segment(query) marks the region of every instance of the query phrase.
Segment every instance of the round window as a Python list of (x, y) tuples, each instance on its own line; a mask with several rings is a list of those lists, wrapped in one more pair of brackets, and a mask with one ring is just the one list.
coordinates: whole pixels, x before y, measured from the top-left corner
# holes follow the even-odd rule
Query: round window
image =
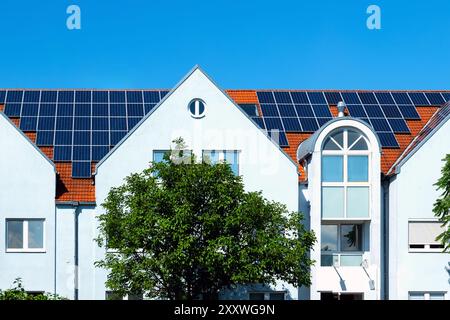
[(205, 103), (200, 99), (193, 99), (189, 104), (188, 108), (190, 113), (193, 118), (201, 118), (205, 116), (206, 108)]

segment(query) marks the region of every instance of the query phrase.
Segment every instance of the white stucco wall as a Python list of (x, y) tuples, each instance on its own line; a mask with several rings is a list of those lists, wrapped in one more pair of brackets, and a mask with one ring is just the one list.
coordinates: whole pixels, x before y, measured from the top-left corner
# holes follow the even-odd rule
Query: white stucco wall
[(389, 190), (389, 299), (408, 299), (408, 291), (446, 291), (446, 298), (450, 299), (449, 293), (450, 289), (449, 279), (450, 275), (445, 269), (450, 261), (450, 254), (440, 253), (427, 253), (409, 252), (408, 239), (408, 221), (412, 219), (423, 219), (430, 220), (435, 219), (432, 211), (434, 202), (441, 194), (434, 185), (441, 176), (441, 169), (445, 163), (441, 161), (450, 150), (450, 122), (446, 122), (401, 168), (401, 172), (391, 182)]
[[(298, 178), (296, 164), (273, 143), (232, 103), (200, 69), (195, 69), (176, 89), (121, 145), (102, 163), (97, 167), (96, 182), (96, 197), (98, 206), (103, 203), (110, 189), (123, 183), (123, 179), (131, 173), (139, 172), (148, 167), (153, 155), (153, 150), (166, 150), (170, 148), (172, 140), (178, 137), (183, 137), (188, 146), (197, 156), (201, 156), (203, 150), (239, 150), (239, 174), (243, 176), (244, 185), (248, 191), (257, 191), (261, 190), (266, 198), (286, 204), (289, 210), (298, 210)], [(205, 102), (207, 110), (206, 116), (200, 120), (192, 118), (187, 108), (190, 101), (195, 98), (200, 98)], [(104, 281), (103, 275), (98, 274), (96, 286), (100, 286)], [(297, 289), (290, 287), (292, 297), (297, 298)], [(96, 298), (104, 298), (104, 293), (96, 292)], [(101, 248), (96, 254), (98, 258), (103, 256)], [(97, 213), (101, 213), (103, 208), (97, 207)]]
[[(26, 291), (41, 291), (54, 292), (54, 286), (55, 282), (54, 275), (55, 252), (54, 248), (55, 222), (55, 171), (53, 166), (32, 144), (28, 139), (17, 130), (4, 114), (0, 113), (0, 231), (0, 289), (10, 288), (15, 278), (21, 277)], [(34, 218), (45, 219), (44, 233), (45, 252), (27, 253), (23, 252), (17, 253), (6, 252), (6, 222), (7, 218)]]

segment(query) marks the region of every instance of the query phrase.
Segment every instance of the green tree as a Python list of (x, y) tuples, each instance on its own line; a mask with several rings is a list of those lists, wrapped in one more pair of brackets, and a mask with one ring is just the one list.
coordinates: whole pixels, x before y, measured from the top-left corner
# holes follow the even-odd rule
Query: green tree
[(96, 266), (108, 269), (109, 273), (106, 285), (120, 295), (131, 294), (143, 294), (148, 298), (171, 299), (215, 299), (221, 288), (231, 288), (236, 285), (258, 283), (273, 284), (277, 278), (296, 286), (310, 285), (310, 268), (313, 262), (309, 257), (309, 252), (316, 240), (313, 232), (305, 230), (302, 213), (288, 211), (285, 205), (265, 199), (260, 192), (245, 192), (242, 178), (234, 175), (229, 165), (225, 163), (211, 164), (207, 161), (197, 162), (194, 155), (185, 151), (183, 140), (176, 140), (176, 149), (165, 155), (163, 162), (155, 163), (141, 173), (133, 174), (127, 177), (124, 185), (111, 189), (103, 206), (107, 213), (100, 215), (98, 245), (109, 247), (103, 260), (96, 262)]
[(444, 245), (444, 251), (449, 252), (450, 250), (450, 154), (447, 154), (443, 160), (445, 163), (441, 171), (442, 175), (441, 177), (435, 185), (438, 187), (438, 190), (442, 190), (441, 198), (437, 199), (434, 205), (433, 211), (436, 217), (438, 217), (440, 222), (442, 222), (445, 231), (436, 238)]
[(66, 299), (58, 295), (48, 293), (32, 294), (28, 293), (23, 286), (21, 278), (17, 278), (13, 283), (13, 288), (5, 290), (0, 290), (0, 300), (64, 300)]

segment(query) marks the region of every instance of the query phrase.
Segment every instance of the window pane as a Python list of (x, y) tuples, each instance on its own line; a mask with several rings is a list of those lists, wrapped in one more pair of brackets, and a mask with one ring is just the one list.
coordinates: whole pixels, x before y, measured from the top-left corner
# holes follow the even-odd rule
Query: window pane
[(369, 187), (348, 187), (347, 192), (347, 218), (365, 218), (369, 217)]
[(362, 254), (358, 255), (341, 254), (340, 257), (340, 266), (360, 266), (362, 262)]
[(368, 150), (368, 147), (366, 142), (365, 139), (361, 138), (352, 146), (351, 150)]
[(338, 226), (336, 225), (322, 225), (321, 228), (321, 250), (324, 251), (337, 251), (338, 239)]
[(325, 142), (323, 148), (325, 150), (341, 150), (341, 148), (332, 140), (328, 137)]
[(203, 161), (207, 162), (205, 163), (216, 164), (219, 160), (219, 152), (212, 150), (214, 151), (204, 151), (203, 154)]
[(332, 134), (332, 136), (331, 137), (336, 141), (339, 146), (343, 148), (343, 131), (339, 131), (339, 132)]
[(165, 153), (170, 152), (166, 150), (163, 151), (154, 151), (153, 154), (153, 162), (158, 163), (164, 161), (164, 157)]
[(224, 156), (226, 163), (230, 164), (232, 170), (235, 175), (238, 175), (238, 152), (236, 151), (226, 151)]
[(364, 182), (368, 181), (368, 156), (348, 156), (348, 181), (351, 182)]
[(332, 266), (338, 263), (339, 259), (338, 255), (336, 254), (322, 254), (321, 257), (321, 266)]
[(43, 220), (32, 220), (28, 221), (28, 247), (31, 248), (43, 248), (44, 231), (43, 230)]
[(442, 292), (431, 292), (430, 295), (430, 300), (444, 300), (444, 293)]
[(270, 293), (270, 299), (268, 300), (279, 300), (277, 301), (285, 300), (285, 293)]
[(7, 248), (12, 249), (22, 249), (23, 247), (23, 221), (7, 221)]
[(322, 218), (344, 218), (344, 191), (343, 187), (322, 187)]
[(409, 300), (424, 300), (424, 293), (422, 292), (409, 292)]
[(440, 244), (440, 242), (436, 241), (436, 237), (440, 234), (445, 230), (440, 222), (434, 221), (436, 222), (430, 221), (410, 221), (408, 225), (409, 225), (409, 242), (410, 246), (413, 245), (421, 245), (425, 245)]
[(341, 225), (341, 239), (340, 241), (341, 251), (362, 251), (362, 225), (358, 224), (353, 225)]
[(343, 180), (343, 156), (323, 156), (322, 159), (322, 181), (325, 182), (342, 182)]

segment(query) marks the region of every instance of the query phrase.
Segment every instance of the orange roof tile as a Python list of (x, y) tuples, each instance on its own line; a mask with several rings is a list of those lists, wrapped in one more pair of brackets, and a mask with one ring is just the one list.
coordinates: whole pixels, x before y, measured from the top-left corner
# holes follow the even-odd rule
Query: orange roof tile
[[(69, 202), (73, 201), (84, 202), (95, 202), (95, 187), (92, 179), (78, 179), (72, 178), (72, 163), (55, 163), (58, 174), (57, 175), (57, 185), (56, 200), (62, 202)], [(92, 164), (92, 170), (96, 169), (95, 168), (95, 164)]]

